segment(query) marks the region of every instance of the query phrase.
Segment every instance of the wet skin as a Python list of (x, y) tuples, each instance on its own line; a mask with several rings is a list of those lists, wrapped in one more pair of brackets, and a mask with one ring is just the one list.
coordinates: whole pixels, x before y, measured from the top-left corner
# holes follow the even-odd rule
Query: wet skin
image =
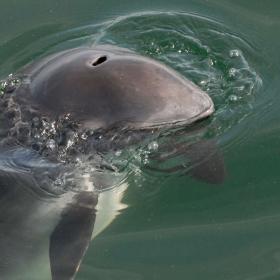
[(74, 119), (91, 128), (105, 128), (120, 123), (135, 129), (180, 124), (190, 124), (213, 113), (214, 109), (213, 103), (209, 96), (198, 87), (170, 68), (152, 59), (141, 56), (124, 49), (110, 46), (100, 46), (93, 48), (79, 48), (67, 51), (48, 57), (37, 63), (32, 64), (23, 70), (24, 75), (30, 79), (30, 83), (22, 86), (15, 93), (19, 103), (23, 104), (27, 102), (42, 113), (53, 116), (58, 116), (63, 114), (70, 113)]
[[(24, 82), (12, 93), (14, 102), (22, 108), (22, 121), (29, 122), (33, 113), (53, 119), (69, 114), (82, 128), (95, 130), (102, 129), (109, 131), (113, 127), (125, 127), (137, 133), (157, 128), (189, 125), (212, 114), (214, 110), (214, 105), (210, 97), (198, 87), (175, 71), (155, 60), (138, 55), (126, 49), (106, 45), (89, 48), (80, 48), (69, 50), (49, 56), (27, 66), (18, 73), (18, 77), (24, 77)], [(52, 280), (72, 279), (77, 271), (83, 256), (89, 244), (96, 216), (95, 207), (97, 203), (97, 195), (92, 191), (82, 192), (68, 196), (65, 200), (60, 198), (60, 205), (54, 215), (58, 218), (49, 236), (49, 254)], [(170, 145), (160, 146), (159, 151), (173, 150), (168, 153), (168, 157), (180, 153), (187, 155), (195, 164), (194, 177), (214, 183), (224, 180), (224, 168), (222, 159), (216, 153), (209, 157), (205, 156), (214, 146), (212, 142), (193, 145), (178, 144), (171, 141)], [(19, 186), (15, 185), (14, 190), (5, 188), (2, 193), (3, 198), (8, 197), (11, 204), (14, 199), (15, 203), (24, 191)], [(30, 198), (32, 211), (40, 208), (40, 203)], [(34, 256), (33, 251), (24, 253), (25, 257)], [(118, 145), (122, 147), (130, 143), (124, 142)], [(53, 204), (44, 204), (44, 207), (53, 207)], [(141, 142), (142, 136), (134, 139)], [(165, 160), (164, 155), (157, 160)], [(33, 183), (29, 180), (27, 186)], [(24, 211), (17, 214), (24, 215)]]

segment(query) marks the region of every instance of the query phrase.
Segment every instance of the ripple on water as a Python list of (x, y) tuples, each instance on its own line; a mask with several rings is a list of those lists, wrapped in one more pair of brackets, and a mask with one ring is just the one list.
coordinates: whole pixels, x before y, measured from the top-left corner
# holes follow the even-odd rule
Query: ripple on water
[[(211, 123), (212, 130), (208, 131), (213, 136), (220, 136), (233, 128), (251, 113), (257, 95), (262, 85), (262, 81), (260, 77), (250, 64), (258, 54), (251, 44), (240, 36), (232, 33), (225, 25), (208, 18), (192, 14), (178, 13), (141, 13), (118, 18), (104, 26), (94, 44), (115, 44), (132, 49), (139, 53), (150, 56), (169, 65), (198, 85), (213, 98), (216, 110)], [(249, 131), (239, 131), (239, 138), (245, 137)]]
[[(41, 50), (40, 56), (69, 48), (83, 45), (112, 44), (131, 49), (139, 53), (159, 60), (175, 69), (198, 85), (210, 95), (214, 101), (216, 110), (209, 123), (203, 137), (218, 138), (227, 149), (237, 141), (242, 141), (250, 131), (250, 127), (235, 130), (251, 113), (263, 82), (259, 75), (252, 67), (250, 62), (257, 56), (257, 52), (252, 45), (239, 35), (233, 33), (224, 25), (211, 19), (194, 14), (178, 13), (148, 12), (150, 13), (140, 13), (123, 16), (95, 25), (89, 25), (43, 37), (34, 42), (27, 50), (22, 50), (15, 56), (20, 58), (24, 65), (33, 53), (38, 53), (37, 49)], [(135, 150), (128, 156), (132, 160), (135, 171), (138, 175), (140, 170), (134, 166), (145, 165), (149, 159), (146, 152), (157, 147), (158, 143), (152, 139), (150, 144), (145, 143), (138, 151), (138, 155), (134, 154)], [(52, 137), (43, 140), (50, 151), (57, 150), (57, 144)], [(121, 161), (119, 156), (115, 156), (113, 152), (114, 161)], [(123, 166), (128, 166), (125, 159)], [(79, 140), (83, 141), (82, 134)], [(232, 133), (233, 129), (237, 133)]]
[[(253, 127), (244, 125), (248, 116), (252, 113), (256, 100), (263, 98), (259, 96), (262, 85), (262, 79), (251, 64), (259, 54), (252, 44), (240, 35), (233, 33), (227, 26), (214, 20), (194, 14), (152, 12), (134, 14), (119, 17), (105, 23), (96, 30), (92, 39), (92, 44), (113, 44), (131, 49), (139, 53), (159, 60), (175, 69), (205, 90), (213, 99), (216, 111), (212, 117), (204, 137), (216, 138), (223, 143), (223, 148), (227, 149), (246, 139)], [(141, 163), (146, 164), (145, 154), (144, 159)], [(135, 173), (139, 174), (139, 170)]]

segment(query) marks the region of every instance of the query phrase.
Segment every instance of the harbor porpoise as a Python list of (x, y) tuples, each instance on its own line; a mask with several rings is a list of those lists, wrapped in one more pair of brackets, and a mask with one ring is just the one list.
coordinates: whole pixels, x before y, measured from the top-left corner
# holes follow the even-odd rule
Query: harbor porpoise
[[(32, 245), (40, 242), (40, 238), (31, 238), (30, 232), (37, 236), (48, 235), (47, 245), (49, 249), (49, 257), (51, 276), (53, 280), (66, 280), (73, 279), (90, 242), (96, 216), (96, 207), (98, 200), (98, 194), (94, 188), (54, 195), (50, 195), (41, 185), (43, 181), (40, 176), (45, 169), (51, 179), (64, 170), (72, 157), (80, 153), (88, 157), (95, 157), (94, 152), (103, 153), (115, 146), (121, 148), (142, 140), (151, 131), (180, 126), (188, 126), (214, 113), (214, 106), (210, 97), (196, 85), (169, 67), (153, 59), (139, 55), (129, 50), (110, 45), (101, 45), (93, 47), (82, 47), (64, 51), (31, 63), (18, 72), (15, 80), (8, 81), (0, 101), (2, 126), (0, 134), (1, 138), (2, 164), (0, 168), (1, 201), (5, 202), (5, 211), (1, 211), (1, 227), (0, 252), (4, 268), (18, 267), (21, 261), (36, 257), (37, 251), (42, 250)], [(194, 173), (196, 178), (216, 183), (223, 180), (224, 174), (223, 161), (215, 154), (201, 164), (197, 164), (205, 154), (201, 151), (210, 150), (205, 142), (201, 145), (185, 145), (169, 142), (158, 150), (171, 151), (166, 158), (173, 154), (184, 153), (195, 163)], [(115, 136), (124, 129), (130, 133), (118, 138), (116, 144), (112, 139), (112, 130)], [(13, 260), (9, 259), (9, 245), (14, 242), (20, 243), (11, 250), (11, 254), (17, 255)], [(97, 145), (95, 132), (104, 132), (104, 136)], [(50, 229), (44, 233), (44, 227), (38, 228), (42, 224), (48, 224)], [(43, 221), (44, 217), (50, 217), (51, 222)], [(164, 155), (156, 160), (164, 160)], [(46, 197), (42, 202), (39, 198)], [(201, 175), (198, 166), (202, 168)]]
[(54, 116), (69, 114), (77, 121), (89, 128), (103, 128), (118, 124), (129, 126), (135, 129), (178, 124), (189, 124), (208, 116), (214, 112), (214, 106), (210, 97), (198, 87), (170, 68), (152, 59), (141, 56), (127, 50), (110, 46), (100, 46), (93, 48), (79, 48), (66, 51), (44, 59), (36, 64), (32, 64), (24, 70), (24, 75), (29, 77), (30, 81), (26, 88), (22, 87), (18, 89), (15, 95), (18, 103), (31, 105), (42, 114)]

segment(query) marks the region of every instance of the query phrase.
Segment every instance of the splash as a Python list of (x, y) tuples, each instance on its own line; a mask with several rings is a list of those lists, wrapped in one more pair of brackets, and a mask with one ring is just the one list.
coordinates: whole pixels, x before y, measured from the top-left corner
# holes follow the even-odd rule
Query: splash
[[(262, 86), (262, 79), (252, 65), (258, 55), (258, 51), (239, 34), (235, 34), (223, 24), (211, 19), (194, 14), (170, 12), (145, 12), (123, 16), (95, 25), (88, 25), (48, 36), (33, 43), (32, 48), (42, 50), (40, 55), (45, 55), (69, 48), (85, 45), (111, 44), (126, 48), (161, 61), (170, 66), (195, 83), (208, 93), (214, 101), (216, 111), (207, 124), (207, 130), (198, 134), (198, 139), (209, 138), (216, 138), (225, 144), (235, 141), (242, 141), (250, 131), (249, 127), (242, 130), (236, 128), (246, 120), (252, 112), (256, 101), (259, 97)], [(61, 163), (79, 170), (74, 177), (91, 182), (94, 175), (100, 178), (106, 173), (111, 174), (125, 174), (120, 181), (126, 180), (127, 176), (139, 178), (146, 174), (145, 167), (149, 165), (151, 153), (157, 152), (159, 146), (168, 141), (168, 134), (153, 135), (145, 141), (145, 133), (135, 136), (124, 128), (116, 128), (110, 131), (93, 131), (81, 129), (80, 125), (67, 114), (57, 119), (52, 119), (30, 112), (31, 119), (23, 120), (22, 108), (15, 103), (11, 93), (21, 81), (11, 75), (0, 83), (0, 92), (1, 120), (0, 138), (2, 145), (15, 142), (23, 146), (30, 147), (44, 157), (57, 160)], [(66, 173), (55, 180), (54, 184), (58, 186), (70, 185), (74, 175)], [(31, 49), (20, 54), (24, 65), (29, 58)], [(178, 142), (189, 141), (189, 136), (185, 139), (178, 139)], [(128, 145), (139, 143), (130, 149)], [(169, 161), (166, 165), (173, 164)]]

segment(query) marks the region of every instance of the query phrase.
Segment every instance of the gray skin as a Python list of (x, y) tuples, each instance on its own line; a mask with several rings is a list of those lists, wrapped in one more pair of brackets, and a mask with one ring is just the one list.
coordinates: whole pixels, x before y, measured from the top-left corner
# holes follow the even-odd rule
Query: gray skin
[[(212, 114), (214, 110), (213, 102), (209, 96), (198, 87), (175, 71), (155, 60), (138, 55), (125, 49), (107, 45), (90, 48), (80, 48), (69, 50), (47, 57), (24, 68), (18, 75), (25, 77), (25, 81), (12, 93), (16, 103), (23, 107), (27, 107), (38, 114), (54, 118), (68, 114), (84, 128), (110, 130), (111, 127), (125, 127), (135, 131), (148, 131), (152, 129), (163, 127), (189, 125)], [(40, 156), (28, 148), (27, 154), (32, 155), (28, 168), (21, 163), (22, 170), (2, 168), (0, 174), (2, 187), (1, 192), (1, 198), (7, 204), (21, 206), (6, 208), (0, 230), (3, 234), (0, 240), (0, 254), (6, 266), (9, 261), (5, 255), (13, 254), (17, 256), (11, 263), (12, 268), (18, 266), (22, 259), (36, 258), (38, 247), (32, 245), (40, 242), (41, 238), (34, 238), (30, 240), (29, 231), (33, 232), (35, 236), (45, 234), (44, 228), (38, 231), (36, 219), (42, 215), (42, 220), (49, 216), (51, 221), (47, 220), (41, 223), (50, 225), (48, 245), (51, 276), (53, 280), (66, 280), (73, 279), (89, 244), (96, 216), (95, 208), (98, 199), (96, 194), (92, 191), (82, 191), (78, 193), (67, 194), (62, 197), (41, 201), (29, 193), (28, 189), (37, 189), (30, 173), (25, 170), (38, 170), (38, 163), (30, 167), (30, 162), (37, 161), (45, 168), (45, 163), (48, 159), (39, 160)], [(172, 153), (167, 153), (169, 157), (177, 153), (185, 153), (195, 164), (194, 173), (197, 178), (215, 182), (222, 181), (224, 174), (224, 168), (221, 158), (215, 154), (198, 165), (205, 156), (204, 151), (209, 151), (214, 145), (206, 143), (188, 146), (172, 144), (162, 147), (163, 152), (172, 149)], [(9, 157), (16, 161), (20, 158), (26, 158), (25, 152), (19, 152), (15, 149), (10, 151)], [(55, 170), (61, 166), (58, 162), (47, 163), (49, 169)], [(4, 250), (6, 244), (10, 244), (15, 240), (20, 240), (18, 246), (9, 246)], [(37, 197), (43, 198), (43, 193), (35, 191)], [(19, 227), (18, 231), (13, 231), (13, 227)], [(164, 161), (164, 155), (157, 160)], [(199, 170), (198, 166), (202, 167), (202, 174)], [(199, 154), (199, 159), (194, 155)], [(2, 279), (13, 279), (8, 277)], [(28, 117), (23, 115), (23, 119)], [(11, 176), (7, 175), (11, 171)]]
[(170, 68), (152, 59), (144, 57), (120, 48), (110, 46), (101, 46), (93, 48), (79, 48), (63, 52), (47, 58), (23, 70), (24, 74), (30, 79), (30, 84), (20, 88), (16, 94), (20, 104), (26, 103), (31, 104), (43, 114), (54, 116), (58, 116), (68, 113), (76, 120), (85, 126), (93, 129), (100, 128), (106, 128), (120, 123), (124, 126), (128, 126), (134, 129), (148, 128), (178, 124), (185, 125), (193, 123), (212, 114), (214, 110), (214, 106), (210, 97), (198, 87)]

